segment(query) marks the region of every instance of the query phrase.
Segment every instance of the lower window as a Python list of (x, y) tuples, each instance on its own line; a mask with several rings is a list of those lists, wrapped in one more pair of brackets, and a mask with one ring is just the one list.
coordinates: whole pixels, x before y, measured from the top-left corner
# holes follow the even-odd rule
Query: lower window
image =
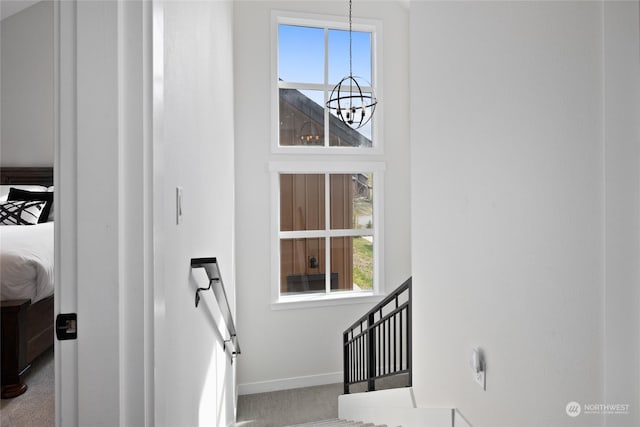
[[(292, 294), (338, 292), (343, 291), (373, 291), (373, 236), (351, 236), (327, 238), (295, 239), (280, 239), (280, 291), (282, 295)], [(327, 239), (329, 243), (329, 262), (326, 256)], [(329, 278), (327, 278), (327, 265), (331, 265)]]
[(292, 173), (284, 171), (275, 172), (275, 183), (278, 200), (277, 249), (278, 297), (289, 298), (332, 295), (338, 297), (347, 293), (376, 293), (377, 287), (379, 249), (377, 245), (379, 222), (376, 197), (379, 174), (371, 169), (363, 172)]

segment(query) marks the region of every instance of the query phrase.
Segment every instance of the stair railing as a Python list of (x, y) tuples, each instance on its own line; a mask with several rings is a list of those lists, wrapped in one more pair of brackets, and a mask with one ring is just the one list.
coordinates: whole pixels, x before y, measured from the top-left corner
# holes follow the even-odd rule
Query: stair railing
[(411, 301), (411, 291), (412, 279), (410, 278), (346, 330), (343, 334), (344, 393), (349, 394), (351, 385), (366, 383), (368, 392), (376, 390), (376, 380), (401, 375), (407, 375), (407, 382), (403, 386), (412, 386), (412, 365), (411, 318), (412, 314)]
[(216, 257), (209, 258), (191, 258), (191, 269), (204, 268), (209, 280), (208, 288), (197, 288), (195, 295), (195, 305), (197, 309), (200, 299), (200, 292), (211, 289), (219, 306), (222, 317), (225, 323), (229, 338), (224, 340), (223, 349), (226, 352), (227, 347), (231, 347), (231, 359), (233, 364), (233, 358), (241, 353), (236, 330), (223, 282), (221, 276)]

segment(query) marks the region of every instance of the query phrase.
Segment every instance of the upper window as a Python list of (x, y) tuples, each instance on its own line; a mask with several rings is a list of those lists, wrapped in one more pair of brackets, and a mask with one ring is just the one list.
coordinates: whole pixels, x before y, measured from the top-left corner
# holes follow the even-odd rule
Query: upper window
[[(275, 54), (274, 87), (276, 91), (277, 111), (274, 152), (287, 152), (360, 153), (364, 152), (375, 153), (381, 151), (381, 144), (378, 140), (380, 111), (362, 128), (354, 130), (342, 122), (326, 105), (333, 89), (340, 80), (349, 75), (349, 36), (348, 25), (344, 23), (301, 18), (279, 14), (274, 21), (277, 39), (277, 48)], [(366, 95), (374, 92), (380, 100), (379, 81), (376, 65), (376, 34), (379, 30), (375, 24), (354, 22), (351, 38), (352, 44), (352, 74), (365, 80), (372, 85), (361, 88)]]

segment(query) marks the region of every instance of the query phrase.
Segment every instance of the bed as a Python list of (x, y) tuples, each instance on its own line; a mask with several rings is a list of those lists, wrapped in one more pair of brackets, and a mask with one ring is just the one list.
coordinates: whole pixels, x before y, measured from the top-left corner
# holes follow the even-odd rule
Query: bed
[[(44, 223), (31, 225), (0, 225), (0, 254), (3, 269), (0, 273), (2, 297), (0, 303), (1, 335), (1, 398), (11, 398), (23, 394), (27, 389), (24, 378), (34, 360), (40, 355), (52, 347), (54, 334), (53, 259), (53, 222), (49, 221)], [(34, 168), (17, 167), (15, 168), (0, 168), (0, 185), (4, 188), (8, 186), (41, 186), (51, 191), (53, 184), (53, 167)], [(22, 261), (29, 265), (26, 274), (35, 280), (31, 288), (24, 290), (15, 285), (21, 280), (16, 266)], [(15, 255), (12, 248), (16, 245), (27, 251), (26, 255)], [(34, 237), (38, 243), (34, 245), (30, 243)]]

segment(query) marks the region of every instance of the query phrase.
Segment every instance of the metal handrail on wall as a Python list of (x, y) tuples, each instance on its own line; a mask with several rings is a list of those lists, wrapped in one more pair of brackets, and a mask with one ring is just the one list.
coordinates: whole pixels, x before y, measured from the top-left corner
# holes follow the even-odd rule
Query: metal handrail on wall
[(227, 344), (230, 343), (233, 347), (231, 357), (241, 354), (241, 352), (233, 319), (224, 286), (219, 269), (216, 258), (191, 258), (191, 269), (204, 268), (209, 279), (209, 286), (206, 288), (197, 288), (195, 296), (195, 305), (197, 308), (201, 297), (199, 293), (210, 289), (212, 290), (218, 304), (229, 334), (229, 339), (224, 341), (223, 349), (226, 351)]
[(412, 385), (412, 360), (411, 321), (412, 312), (411, 303), (411, 289), (412, 279), (410, 278), (395, 290), (343, 333), (344, 393), (349, 394), (351, 385), (367, 383), (367, 391), (374, 391), (376, 387), (376, 380), (399, 375), (407, 375), (407, 387)]

